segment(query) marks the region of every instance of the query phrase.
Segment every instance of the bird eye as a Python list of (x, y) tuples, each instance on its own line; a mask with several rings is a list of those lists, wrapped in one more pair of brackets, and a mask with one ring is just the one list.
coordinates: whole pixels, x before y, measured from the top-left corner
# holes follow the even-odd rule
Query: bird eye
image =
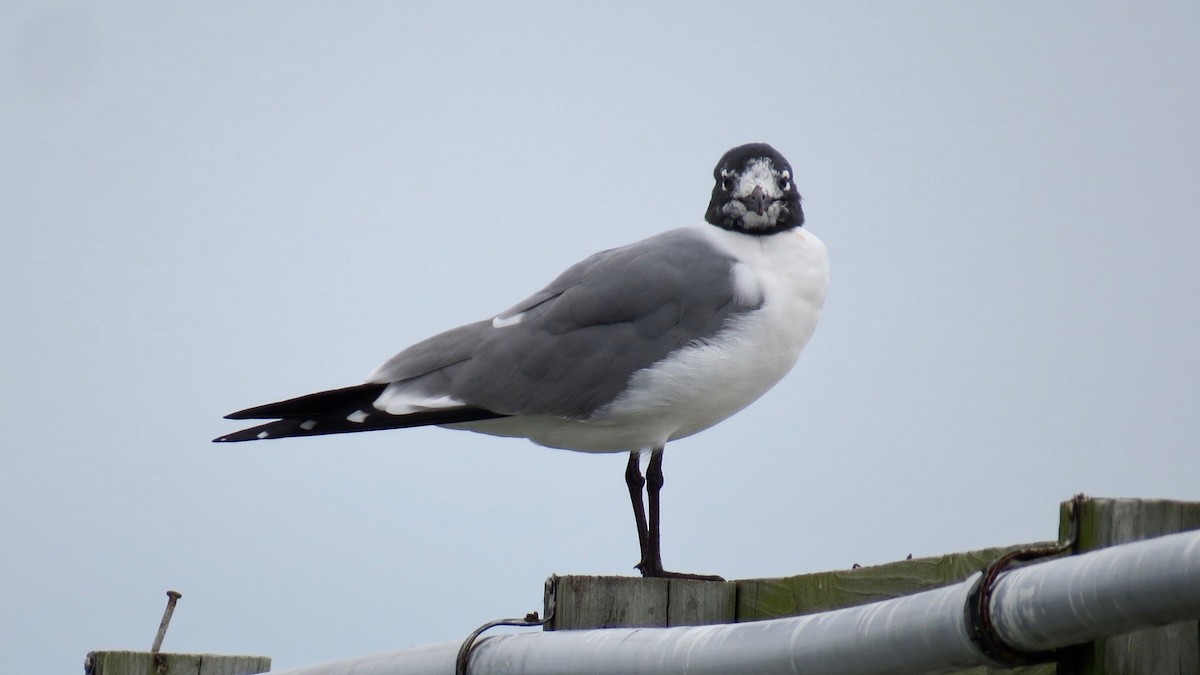
[(733, 182), (731, 176), (722, 176), (721, 183), (721, 187), (723, 191), (729, 191)]

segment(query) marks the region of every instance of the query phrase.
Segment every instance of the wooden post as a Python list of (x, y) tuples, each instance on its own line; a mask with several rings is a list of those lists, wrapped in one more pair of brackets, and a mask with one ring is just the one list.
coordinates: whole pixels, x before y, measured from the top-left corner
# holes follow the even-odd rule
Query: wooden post
[(122, 651), (93, 651), (88, 654), (85, 661), (85, 675), (251, 675), (270, 672), (271, 658), (262, 656), (236, 656), (201, 654), (183, 654)]
[(735, 585), (730, 583), (687, 580), (605, 576), (552, 576), (546, 587), (546, 612), (553, 606), (553, 616), (546, 630), (568, 630), (625, 627), (658, 627), (703, 625), (735, 622)]
[[(1143, 675), (1200, 673), (1200, 624), (1195, 620), (1103, 639), (1077, 649), (1059, 664), (1059, 675)], [(1079, 503), (1077, 553), (1184, 531), (1200, 529), (1200, 503), (1163, 500), (1084, 498)], [(1060, 514), (1060, 536), (1065, 538), (1070, 528), (1073, 501), (1062, 503)]]

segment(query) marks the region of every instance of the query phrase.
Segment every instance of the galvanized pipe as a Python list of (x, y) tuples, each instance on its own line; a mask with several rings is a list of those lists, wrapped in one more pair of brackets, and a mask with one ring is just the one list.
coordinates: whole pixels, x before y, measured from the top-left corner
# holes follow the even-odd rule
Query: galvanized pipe
[[(588, 630), (519, 634), (480, 638), (470, 657), (470, 672), (493, 675), (644, 674), (683, 673), (701, 675), (735, 672), (772, 674), (821, 673), (869, 674), (934, 673), (985, 665), (998, 665), (979, 651), (969, 637), (965, 607), (977, 574), (966, 582), (893, 600), (819, 614), (766, 621), (699, 627)], [(1038, 564), (1002, 574), (992, 596), (992, 616), (998, 636), (1014, 648), (1030, 651), (1048, 650), (1149, 626), (1200, 618), (1200, 532), (1189, 532), (1115, 547), (1073, 557)], [(453, 675), (458, 641), (283, 671), (279, 675)]]
[(999, 631), (1007, 643), (1024, 650), (1035, 651), (1047, 650), (1146, 627), (1200, 618), (1200, 532), (1187, 532), (1109, 548), (1087, 554), (1012, 571), (999, 578), (992, 604), (993, 615)]

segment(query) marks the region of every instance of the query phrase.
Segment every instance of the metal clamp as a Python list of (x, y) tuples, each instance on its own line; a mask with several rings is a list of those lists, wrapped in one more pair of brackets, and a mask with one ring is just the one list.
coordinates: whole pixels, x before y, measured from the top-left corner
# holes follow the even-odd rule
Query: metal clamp
[(1074, 497), (1071, 509), (1069, 531), (1066, 540), (1054, 546), (1038, 546), (1014, 550), (1000, 557), (983, 568), (981, 575), (968, 594), (965, 611), (969, 638), (981, 652), (998, 663), (1010, 666), (1027, 665), (1055, 661), (1059, 657), (1059, 652), (1029, 652), (1021, 650), (1007, 643), (997, 630), (991, 614), (991, 601), (995, 588), (995, 584), (1003, 572), (1012, 565), (1073, 552), (1078, 540), (1080, 512), (1084, 495), (1080, 494)]
[[(548, 604), (546, 608), (547, 614), (541, 619), (536, 611), (528, 614), (522, 619), (511, 618), (492, 621), (485, 623), (470, 634), (461, 645), (457, 655), (455, 669), (456, 675), (467, 675), (468, 664), (472, 648), (480, 635), (489, 629), (500, 626), (509, 626), (524, 627), (543, 626), (553, 619), (555, 609), (553, 595), (548, 595)], [(552, 582), (547, 581), (548, 586)]]

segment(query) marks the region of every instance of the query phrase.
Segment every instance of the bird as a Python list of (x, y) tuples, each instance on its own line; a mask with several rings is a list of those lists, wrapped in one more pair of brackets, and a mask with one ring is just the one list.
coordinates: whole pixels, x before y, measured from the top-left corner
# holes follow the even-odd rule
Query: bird
[(807, 229), (793, 169), (780, 153), (767, 143), (747, 143), (724, 152), (713, 170), (714, 185), (703, 222), (663, 232), (637, 242), (599, 252), (568, 268), (544, 288), (495, 316), (454, 328), (407, 347), (375, 369), (363, 383), (252, 407), (225, 416), (231, 420), (273, 420), (213, 439), (223, 443), (431, 426), (526, 439), (543, 446), (592, 453), (628, 453), (625, 478), (637, 528), (641, 558), (635, 566), (643, 576), (721, 580), (719, 576), (672, 572), (663, 568), (660, 540), (662, 465), (665, 445), (712, 427), (757, 400), (790, 371), (818, 324), (830, 280), (827, 247)]

